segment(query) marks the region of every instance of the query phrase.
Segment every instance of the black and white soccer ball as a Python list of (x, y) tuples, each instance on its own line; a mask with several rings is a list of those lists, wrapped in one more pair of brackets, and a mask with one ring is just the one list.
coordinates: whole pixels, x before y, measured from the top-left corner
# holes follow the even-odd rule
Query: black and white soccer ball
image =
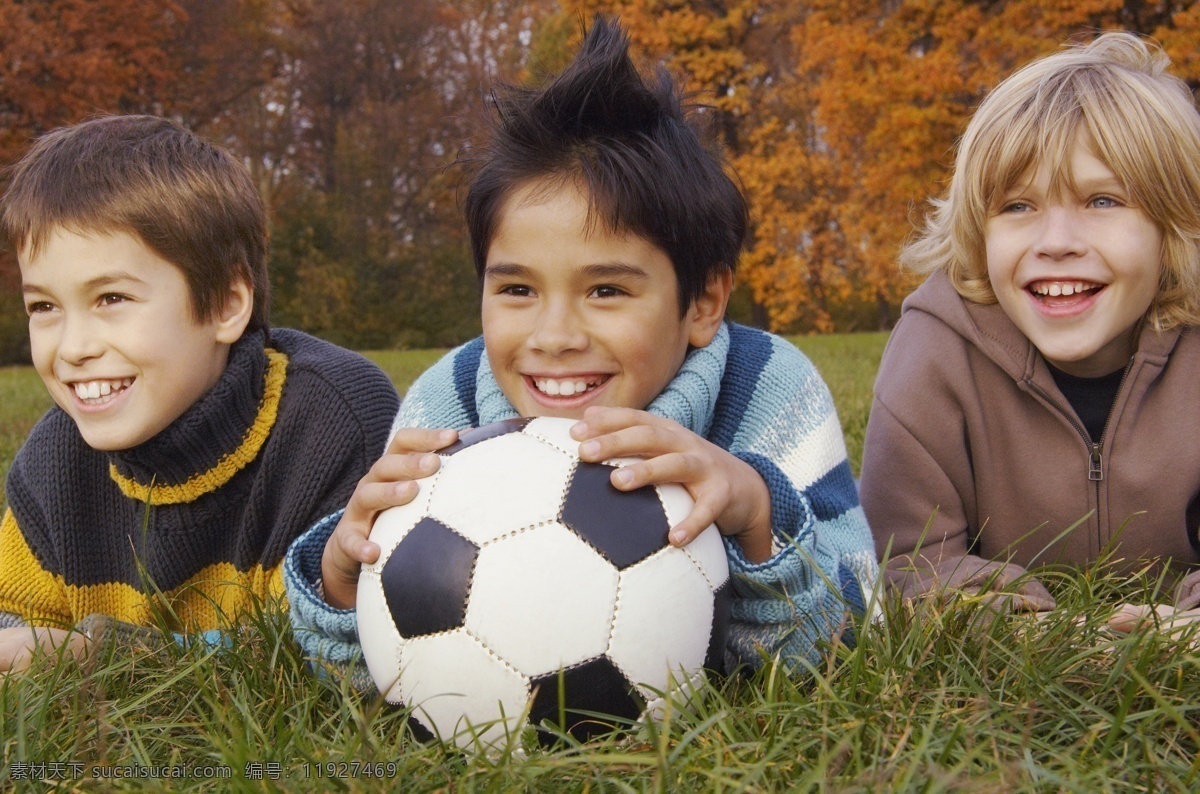
[[(682, 486), (670, 485), (621, 492), (610, 484), (611, 468), (631, 461), (580, 462), (567, 418), (513, 419), (462, 433), (458, 442), (444, 450), (440, 471), (422, 481), (414, 502), (383, 512), (369, 537), (382, 548), (377, 562), (362, 569), (357, 600), (358, 629), (365, 659), (375, 683), (388, 701), (409, 707), (416, 723), (444, 741), (484, 750), (521, 737), (529, 726), (551, 725), (580, 739), (659, 715), (668, 702), (681, 702), (704, 680), (705, 670), (721, 670), (730, 614), (730, 583), (724, 543), (713, 525), (683, 549), (667, 544), (668, 529), (689, 514), (693, 500)], [(543, 742), (554, 733), (538, 731)]]

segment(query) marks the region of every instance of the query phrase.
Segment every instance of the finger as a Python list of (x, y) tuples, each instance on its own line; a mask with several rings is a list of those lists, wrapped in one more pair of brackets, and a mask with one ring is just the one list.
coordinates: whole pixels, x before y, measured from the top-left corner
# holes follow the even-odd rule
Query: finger
[(388, 444), (387, 454), (405, 454), (419, 452), (434, 452), (452, 444), (458, 437), (457, 431), (448, 428), (436, 429), (414, 428), (400, 428)]
[(1108, 621), (1109, 628), (1120, 633), (1130, 633), (1141, 626), (1169, 619), (1174, 611), (1170, 605), (1158, 605), (1151, 607), (1146, 605), (1128, 604), (1122, 604), (1115, 609)]
[[(706, 478), (707, 468), (699, 457), (686, 453), (667, 453), (624, 465), (614, 470), (610, 478), (613, 485), (620, 490), (628, 491), (650, 485), (657, 485), (669, 483), (678, 483), (692, 491), (692, 486)], [(710, 487), (714, 489), (719, 487), (721, 483), (710, 483)], [(694, 493), (692, 498), (698, 498)]]
[(6, 676), (11, 673), (17, 673), (28, 669), (32, 660), (32, 657), (27, 648), (22, 648), (13, 653), (0, 658), (0, 674)]
[(380, 546), (369, 539), (370, 524), (366, 522), (344, 522), (336, 528), (327, 546), (332, 546), (330, 559), (337, 571), (346, 575), (357, 576), (360, 565), (373, 563), (379, 558)]
[(1131, 632), (1144, 618), (1146, 614), (1146, 607), (1140, 605), (1120, 604), (1108, 618), (1107, 625), (1112, 630), (1124, 634)]
[(687, 517), (671, 529), (668, 538), (672, 546), (683, 547), (689, 544), (715, 521), (716, 513), (707, 503), (697, 502)]
[(381, 482), (385, 483), (419, 479), (430, 476), (440, 468), (441, 457), (436, 452), (416, 452), (400, 454), (387, 454), (376, 461), (360, 482)]
[(660, 417), (643, 410), (605, 406), (593, 406), (586, 409), (581, 420), (571, 427), (571, 436), (580, 441), (601, 435), (640, 425), (646, 425), (666, 427), (678, 426), (678, 423), (664, 417)]
[(361, 533), (365, 538), (375, 517), (380, 511), (410, 503), (416, 496), (420, 489), (419, 481), (406, 479), (398, 481), (374, 482), (363, 482), (356, 488), (346, 509), (346, 515), (350, 520), (363, 523), (364, 527)]
[(663, 425), (638, 424), (589, 438), (581, 443), (579, 450), (580, 458), (586, 461), (597, 462), (622, 457), (639, 457), (648, 458), (685, 450), (691, 439), (679, 432), (682, 428)]

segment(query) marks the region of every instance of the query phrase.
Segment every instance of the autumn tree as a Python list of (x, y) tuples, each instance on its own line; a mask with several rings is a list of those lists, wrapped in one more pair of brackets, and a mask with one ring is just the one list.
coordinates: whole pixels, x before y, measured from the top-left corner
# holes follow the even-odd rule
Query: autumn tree
[(895, 269), (897, 251), (948, 177), (955, 140), (986, 91), (1020, 65), (1074, 37), (1084, 37), (1104, 28), (1125, 28), (1156, 36), (1176, 59), (1178, 72), (1195, 82), (1200, 63), (1197, 47), (1200, 14), (1193, 3), (1144, 3), (1133, 0), (1076, 0), (1070, 4), (1043, 0), (868, 0), (852, 4), (823, 0), (800, 2), (683, 2), (679, 0), (573, 0), (563, 5), (575, 14), (607, 13), (618, 16), (645, 53), (664, 60), (717, 109), (723, 138), (753, 207), (753, 238), (739, 272), (774, 330), (798, 331), (887, 326), (913, 283)]

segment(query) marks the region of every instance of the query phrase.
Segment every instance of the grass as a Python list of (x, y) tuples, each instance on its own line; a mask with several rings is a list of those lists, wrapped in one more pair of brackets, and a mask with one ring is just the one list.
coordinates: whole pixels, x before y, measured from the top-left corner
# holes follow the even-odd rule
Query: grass
[[(1108, 609), (1123, 598), (1145, 599), (1156, 585), (1147, 575), (1122, 578), (1100, 565), (1084, 570), (1055, 571), (1045, 577), (1061, 608), (1042, 623), (1025, 618), (988, 619), (983, 604), (970, 600), (920, 607), (886, 601), (881, 623), (857, 627), (857, 647), (832, 646), (828, 664), (790, 676), (777, 666), (711, 685), (691, 713), (674, 715), (655, 730), (516, 757), (469, 757), (415, 741), (404, 726), (403, 712), (347, 690), (342, 681), (314, 676), (294, 645), (284, 614), (264, 609), (227, 650), (165, 647), (105, 654), (87, 669), (48, 658), (29, 673), (0, 684), (0, 787), (74, 790), (321, 791), (812, 791), (1189, 791), (1200, 786), (1200, 658), (1193, 637), (1111, 636), (1102, 626)], [(829, 381), (856, 460), (883, 337), (865, 336), (797, 339)], [(37, 382), (24, 370), (0, 371), (0, 392), (8, 396), (4, 441), (17, 444), (38, 412)], [(436, 357), (436, 352), (371, 354), (401, 385)], [(116, 779), (117, 770), (147, 774), (150, 768), (188, 771), (191, 779)], [(27, 780), (40, 769), (41, 783)]]

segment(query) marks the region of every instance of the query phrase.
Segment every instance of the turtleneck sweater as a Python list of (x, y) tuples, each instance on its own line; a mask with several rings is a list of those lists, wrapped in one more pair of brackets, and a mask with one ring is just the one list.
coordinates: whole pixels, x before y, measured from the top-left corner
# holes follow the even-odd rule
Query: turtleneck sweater
[(39, 421), (15, 459), (6, 482), (8, 509), (0, 526), (0, 625), (70, 626), (94, 612), (132, 623), (198, 632), (226, 625), (251, 606), (282, 595), (280, 563), (297, 530), (345, 504), (358, 481), (383, 450), (399, 400), (390, 381), (375, 365), (358, 355), (294, 330), (248, 333), (232, 347), (226, 368), (216, 385), (159, 434), (135, 448), (107, 453), (89, 448), (68, 415), (55, 406)]

